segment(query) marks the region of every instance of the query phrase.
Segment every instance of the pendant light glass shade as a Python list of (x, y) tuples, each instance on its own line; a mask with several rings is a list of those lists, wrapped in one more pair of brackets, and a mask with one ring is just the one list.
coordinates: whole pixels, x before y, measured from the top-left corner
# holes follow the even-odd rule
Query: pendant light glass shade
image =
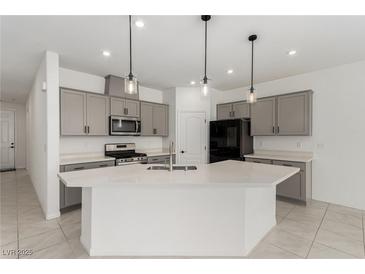
[(124, 80), (124, 92), (127, 94), (137, 94), (138, 92), (138, 82), (136, 78), (133, 74), (132, 71), (132, 38), (131, 19), (131, 15), (129, 15), (129, 44), (130, 48), (129, 54), (130, 59), (129, 66), (130, 70), (129, 74)]
[(208, 96), (209, 92), (209, 86), (207, 81), (203, 81), (201, 87), (201, 92), (203, 96)]
[(137, 94), (138, 90), (138, 84), (137, 80), (133, 75), (132, 77), (128, 77), (124, 79), (124, 84), (125, 82), (124, 89), (125, 93), (130, 94)]
[(252, 90), (248, 91), (246, 101), (247, 99), (247, 103), (253, 103), (257, 102), (256, 92), (254, 90), (250, 91)]

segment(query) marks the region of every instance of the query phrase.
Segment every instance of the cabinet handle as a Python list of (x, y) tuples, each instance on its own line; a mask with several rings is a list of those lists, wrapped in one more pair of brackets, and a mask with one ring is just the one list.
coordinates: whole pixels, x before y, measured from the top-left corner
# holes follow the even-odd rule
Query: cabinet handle
[(75, 167), (74, 170), (81, 170), (85, 169), (85, 167)]
[(235, 117), (235, 111), (232, 111), (232, 117)]
[(292, 167), (294, 165), (288, 164), (282, 164), (283, 166), (287, 166)]
[(87, 126), (87, 131), (88, 135), (90, 132), (90, 128), (91, 127)]
[(124, 108), (123, 113), (124, 111), (124, 115), (127, 115), (127, 108)]
[(87, 131), (87, 126), (85, 124), (84, 128), (84, 132), (86, 135)]
[(153, 130), (153, 134), (157, 134), (157, 129), (154, 128)]
[(100, 165), (98, 166), (100, 167), (108, 167), (108, 164), (102, 164)]
[(279, 126), (277, 126), (277, 133), (279, 133)]
[(275, 133), (275, 127), (273, 125), (272, 129), (272, 132)]

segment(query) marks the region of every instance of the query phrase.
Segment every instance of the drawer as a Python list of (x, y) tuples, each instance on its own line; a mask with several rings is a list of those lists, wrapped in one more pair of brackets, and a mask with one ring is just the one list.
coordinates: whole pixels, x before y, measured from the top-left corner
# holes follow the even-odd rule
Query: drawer
[(245, 158), (246, 161), (251, 162), (257, 163), (268, 164), (272, 164), (272, 160), (266, 159), (250, 158)]
[(305, 168), (306, 164), (304, 163), (299, 162), (285, 161), (274, 160), (273, 163), (275, 165), (288, 166), (292, 167), (296, 167), (300, 168), (301, 171), (305, 171)]
[[(169, 155), (165, 155), (163, 156), (157, 156), (149, 157), (147, 158), (147, 162), (148, 164), (161, 163), (159, 164), (169, 163), (170, 160), (168, 159), (170, 158)], [(175, 163), (175, 155), (173, 155), (173, 163)]]
[(74, 164), (68, 165), (64, 165), (64, 172), (73, 171), (81, 170), (98, 168), (104, 167), (115, 166), (115, 161), (113, 160), (109, 161), (94, 162), (86, 163)]

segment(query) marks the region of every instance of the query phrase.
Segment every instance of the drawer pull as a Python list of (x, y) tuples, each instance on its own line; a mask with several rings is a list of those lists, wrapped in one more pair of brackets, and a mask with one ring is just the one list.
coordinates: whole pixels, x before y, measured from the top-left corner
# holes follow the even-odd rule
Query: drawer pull
[(108, 164), (102, 164), (100, 165), (98, 166), (100, 167), (108, 167)]
[(75, 167), (74, 170), (81, 170), (85, 169), (85, 167)]
[(287, 166), (292, 167), (294, 165), (288, 164), (282, 164), (283, 166)]

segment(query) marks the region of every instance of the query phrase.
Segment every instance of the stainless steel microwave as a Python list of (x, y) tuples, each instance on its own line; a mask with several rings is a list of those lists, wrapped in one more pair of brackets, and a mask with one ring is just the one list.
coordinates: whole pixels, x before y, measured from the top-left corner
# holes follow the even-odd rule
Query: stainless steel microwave
[(141, 134), (141, 123), (139, 119), (140, 118), (135, 118), (119, 116), (110, 116), (109, 119), (109, 135), (132, 135), (137, 136)]

